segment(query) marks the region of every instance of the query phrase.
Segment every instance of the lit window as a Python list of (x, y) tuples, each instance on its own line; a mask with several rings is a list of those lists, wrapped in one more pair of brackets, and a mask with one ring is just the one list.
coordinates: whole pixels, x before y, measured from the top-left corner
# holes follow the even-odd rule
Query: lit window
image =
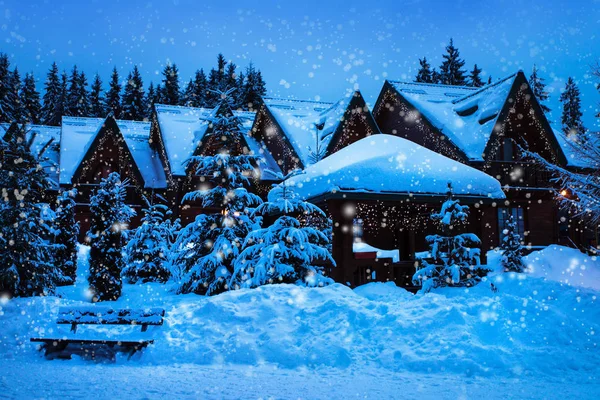
[(498, 224), (500, 241), (503, 236), (503, 231), (508, 228), (507, 224), (509, 220), (510, 215), (512, 215), (513, 219), (516, 223), (517, 231), (522, 238), (525, 232), (524, 216), (524, 212), (522, 208), (512, 207), (510, 208), (498, 208)]

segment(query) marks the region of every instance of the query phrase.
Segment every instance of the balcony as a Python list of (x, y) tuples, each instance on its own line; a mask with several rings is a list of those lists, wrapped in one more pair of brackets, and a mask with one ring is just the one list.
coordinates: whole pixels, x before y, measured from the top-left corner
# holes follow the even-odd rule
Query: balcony
[(486, 173), (498, 179), (503, 186), (515, 187), (540, 188), (550, 188), (555, 187), (551, 181), (552, 176), (544, 169), (536, 164), (519, 161), (492, 161), (491, 164), (483, 169)]

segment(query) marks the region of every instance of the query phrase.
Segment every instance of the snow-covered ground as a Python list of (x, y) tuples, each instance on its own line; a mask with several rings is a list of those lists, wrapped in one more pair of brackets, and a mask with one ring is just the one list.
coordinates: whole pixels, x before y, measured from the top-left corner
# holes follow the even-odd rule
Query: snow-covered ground
[[(596, 278), (600, 267), (596, 260), (557, 246), (528, 256), (526, 262), (539, 264), (532, 274), (499, 274), (471, 289), (444, 289), (425, 295), (413, 295), (389, 283), (374, 283), (353, 290), (338, 284), (323, 288), (305, 288), (288, 285), (275, 285), (226, 293), (213, 297), (172, 294), (166, 284), (125, 285), (122, 298), (102, 306), (127, 307), (165, 307), (166, 324), (143, 333), (129, 327), (79, 328), (77, 337), (122, 333), (131, 337), (153, 337), (156, 342), (129, 362), (122, 356), (113, 364), (98, 364), (81, 359), (47, 361), (28, 340), (33, 336), (69, 336), (69, 327), (54, 324), (59, 305), (88, 305), (85, 281), (62, 289), (63, 297), (3, 300), (0, 311), (0, 398), (73, 398), (93, 396), (99, 398), (410, 398), (581, 398), (600, 398), (600, 354), (597, 343), (600, 321), (597, 285), (587, 282)], [(566, 280), (560, 269), (582, 278)], [(561, 257), (564, 263), (544, 261)], [(86, 274), (82, 263), (79, 278)], [(572, 258), (579, 260), (574, 268)]]

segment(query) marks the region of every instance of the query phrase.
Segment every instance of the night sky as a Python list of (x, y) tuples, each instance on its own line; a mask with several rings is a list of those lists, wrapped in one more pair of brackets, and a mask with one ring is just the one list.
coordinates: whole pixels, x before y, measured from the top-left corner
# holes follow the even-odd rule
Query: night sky
[(584, 120), (588, 128), (599, 129), (596, 114), (600, 97), (589, 71), (589, 65), (600, 59), (600, 0), (559, 1), (555, 0), (536, 1), (399, 1), (231, 1), (167, 0), (163, 1), (77, 0), (66, 1), (0, 0), (1, 51), (8, 53), (13, 64), (17, 64), (22, 74), (33, 71), (38, 79), (38, 89), (42, 89), (45, 75), (52, 62), (56, 61), (61, 69), (70, 70), (75, 63), (90, 76), (98, 71), (106, 84), (114, 64), (124, 77), (136, 63), (141, 69), (146, 85), (152, 80), (158, 83), (162, 67), (170, 61), (178, 65), (182, 81), (187, 81), (196, 69), (214, 67), (217, 53), (222, 52), (227, 58), (244, 67), (251, 61), (264, 73), (270, 95), (334, 101), (342, 97), (346, 91), (358, 87), (370, 102), (374, 102), (385, 79), (412, 80), (418, 67), (418, 58), (425, 56), (437, 67), (449, 38), (453, 37), (469, 69), (476, 63), (495, 80), (523, 68), (528, 76), (535, 62), (548, 82), (551, 95), (552, 120), (556, 124), (560, 117), (558, 97), (568, 75), (574, 76), (582, 92)]

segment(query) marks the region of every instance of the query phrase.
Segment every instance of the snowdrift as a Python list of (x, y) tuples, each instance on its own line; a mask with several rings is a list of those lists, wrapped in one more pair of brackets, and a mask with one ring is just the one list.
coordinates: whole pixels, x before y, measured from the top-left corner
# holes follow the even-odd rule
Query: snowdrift
[[(370, 365), (388, 370), (429, 373), (444, 372), (470, 375), (513, 376), (542, 374), (563, 378), (572, 373), (597, 376), (600, 363), (596, 334), (599, 330), (600, 316), (596, 291), (574, 287), (521, 274), (504, 274), (492, 278), (471, 289), (446, 289), (425, 295), (413, 295), (389, 283), (373, 283), (353, 290), (338, 284), (323, 288), (305, 288), (288, 285), (275, 285), (231, 292), (213, 297), (172, 294), (161, 284), (125, 285), (123, 298), (116, 302), (104, 302), (102, 306), (127, 307), (164, 307), (167, 311), (165, 326), (151, 328), (144, 334), (134, 329), (130, 334), (157, 339), (134, 363), (145, 365), (174, 365), (188, 363), (207, 365), (248, 365), (275, 364), (282, 368), (317, 368), (323, 366), (342, 368)], [(3, 300), (0, 311), (0, 363), (7, 366), (6, 360), (21, 359), (36, 362), (61, 362), (43, 360), (35, 345), (28, 342), (31, 336), (68, 335), (68, 328), (54, 324), (59, 306), (90, 305), (85, 302), (56, 297), (40, 298)], [(93, 335), (95, 330), (82, 328), (76, 335)], [(106, 332), (123, 332), (113, 327), (99, 329)], [(497, 288), (497, 293), (490, 289), (491, 279)], [(65, 294), (72, 294), (73, 288), (65, 288)]]

